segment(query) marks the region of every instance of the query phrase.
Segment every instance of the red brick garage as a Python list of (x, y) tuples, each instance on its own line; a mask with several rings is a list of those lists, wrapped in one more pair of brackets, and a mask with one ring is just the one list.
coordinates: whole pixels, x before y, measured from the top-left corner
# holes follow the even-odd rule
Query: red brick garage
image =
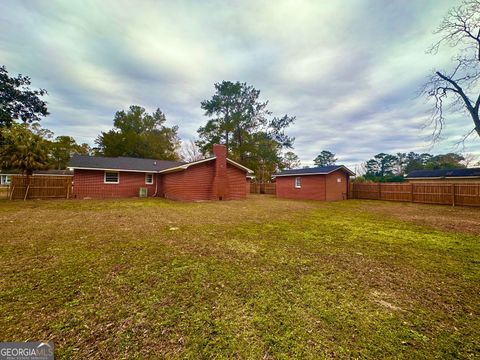
[(349, 177), (355, 174), (345, 166), (339, 165), (333, 166), (299, 169), (286, 170), (276, 175), (276, 195), (281, 198), (298, 199), (307, 199), (325, 201), (335, 201), (347, 199), (349, 184)]

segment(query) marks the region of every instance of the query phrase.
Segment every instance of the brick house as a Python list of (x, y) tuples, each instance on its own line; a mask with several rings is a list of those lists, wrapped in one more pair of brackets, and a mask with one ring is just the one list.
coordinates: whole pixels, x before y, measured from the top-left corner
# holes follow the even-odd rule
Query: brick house
[(213, 145), (214, 156), (209, 158), (189, 163), (149, 159), (144, 159), (124, 157), (98, 157), (79, 155), (74, 155), (68, 167), (74, 171), (73, 184), (73, 196), (80, 199), (87, 198), (111, 198), (138, 197), (141, 190), (146, 191), (146, 196), (153, 197), (162, 197), (175, 200), (193, 201), (198, 200), (229, 200), (246, 198), (247, 175), (253, 171), (227, 158), (227, 148), (223, 145)]
[(349, 179), (354, 173), (343, 165), (335, 165), (333, 166), (286, 170), (275, 175), (276, 181), (276, 195), (281, 198), (300, 199), (306, 199), (326, 201), (334, 201), (347, 199), (350, 181)]

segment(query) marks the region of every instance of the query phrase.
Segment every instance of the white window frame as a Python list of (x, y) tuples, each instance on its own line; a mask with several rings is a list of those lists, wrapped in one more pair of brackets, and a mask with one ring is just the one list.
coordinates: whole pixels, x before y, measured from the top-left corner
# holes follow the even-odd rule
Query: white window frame
[(1, 175), (0, 181), (0, 185), (9, 185), (11, 182), (10, 176), (8, 175)]
[[(148, 185), (153, 185), (154, 183), (154, 173), (146, 173), (145, 176), (145, 184)], [(148, 181), (148, 176), (151, 175), (151, 182)]]
[(301, 177), (295, 177), (294, 182), (295, 184), (295, 188), (300, 189), (302, 186), (302, 181)]
[[(119, 184), (120, 180), (120, 173), (117, 171), (104, 171), (104, 183), (107, 184)], [(108, 181), (107, 180), (107, 173), (116, 173), (117, 175), (117, 180), (116, 182)]]

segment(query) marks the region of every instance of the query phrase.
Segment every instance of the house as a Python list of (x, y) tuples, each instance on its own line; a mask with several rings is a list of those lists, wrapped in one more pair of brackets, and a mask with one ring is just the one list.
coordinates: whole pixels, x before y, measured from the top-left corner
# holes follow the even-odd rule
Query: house
[(300, 199), (308, 199), (326, 201), (334, 201), (347, 199), (350, 180), (348, 179), (355, 174), (343, 165), (334, 165), (332, 166), (288, 170), (275, 174), (276, 182), (276, 195), (281, 198)]
[(411, 172), (407, 175), (406, 180), (410, 183), (480, 183), (480, 168), (461, 168), (457, 169), (451, 169), (429, 170), (415, 170)]
[(252, 173), (251, 170), (232, 160), (227, 158), (227, 148), (223, 145), (214, 145), (213, 150), (214, 156), (206, 159), (188, 163), (181, 162), (123, 157), (96, 157), (81, 155), (74, 155), (68, 167), (74, 171), (73, 186), (73, 196), (77, 198), (107, 198), (138, 197), (141, 191), (147, 196), (154, 197), (163, 197), (168, 199), (189, 201), (202, 200), (221, 200), (244, 199), (247, 195), (247, 175)]
[(0, 186), (7, 186), (9, 185), (11, 181), (11, 176), (14, 175), (9, 172), (0, 172)]

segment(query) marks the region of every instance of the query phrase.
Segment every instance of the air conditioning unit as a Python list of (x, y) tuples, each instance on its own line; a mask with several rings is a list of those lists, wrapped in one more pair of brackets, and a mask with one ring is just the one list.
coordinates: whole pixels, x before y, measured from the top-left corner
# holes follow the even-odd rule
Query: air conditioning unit
[(139, 190), (139, 197), (142, 198), (148, 197), (148, 188), (144, 188), (142, 186)]

